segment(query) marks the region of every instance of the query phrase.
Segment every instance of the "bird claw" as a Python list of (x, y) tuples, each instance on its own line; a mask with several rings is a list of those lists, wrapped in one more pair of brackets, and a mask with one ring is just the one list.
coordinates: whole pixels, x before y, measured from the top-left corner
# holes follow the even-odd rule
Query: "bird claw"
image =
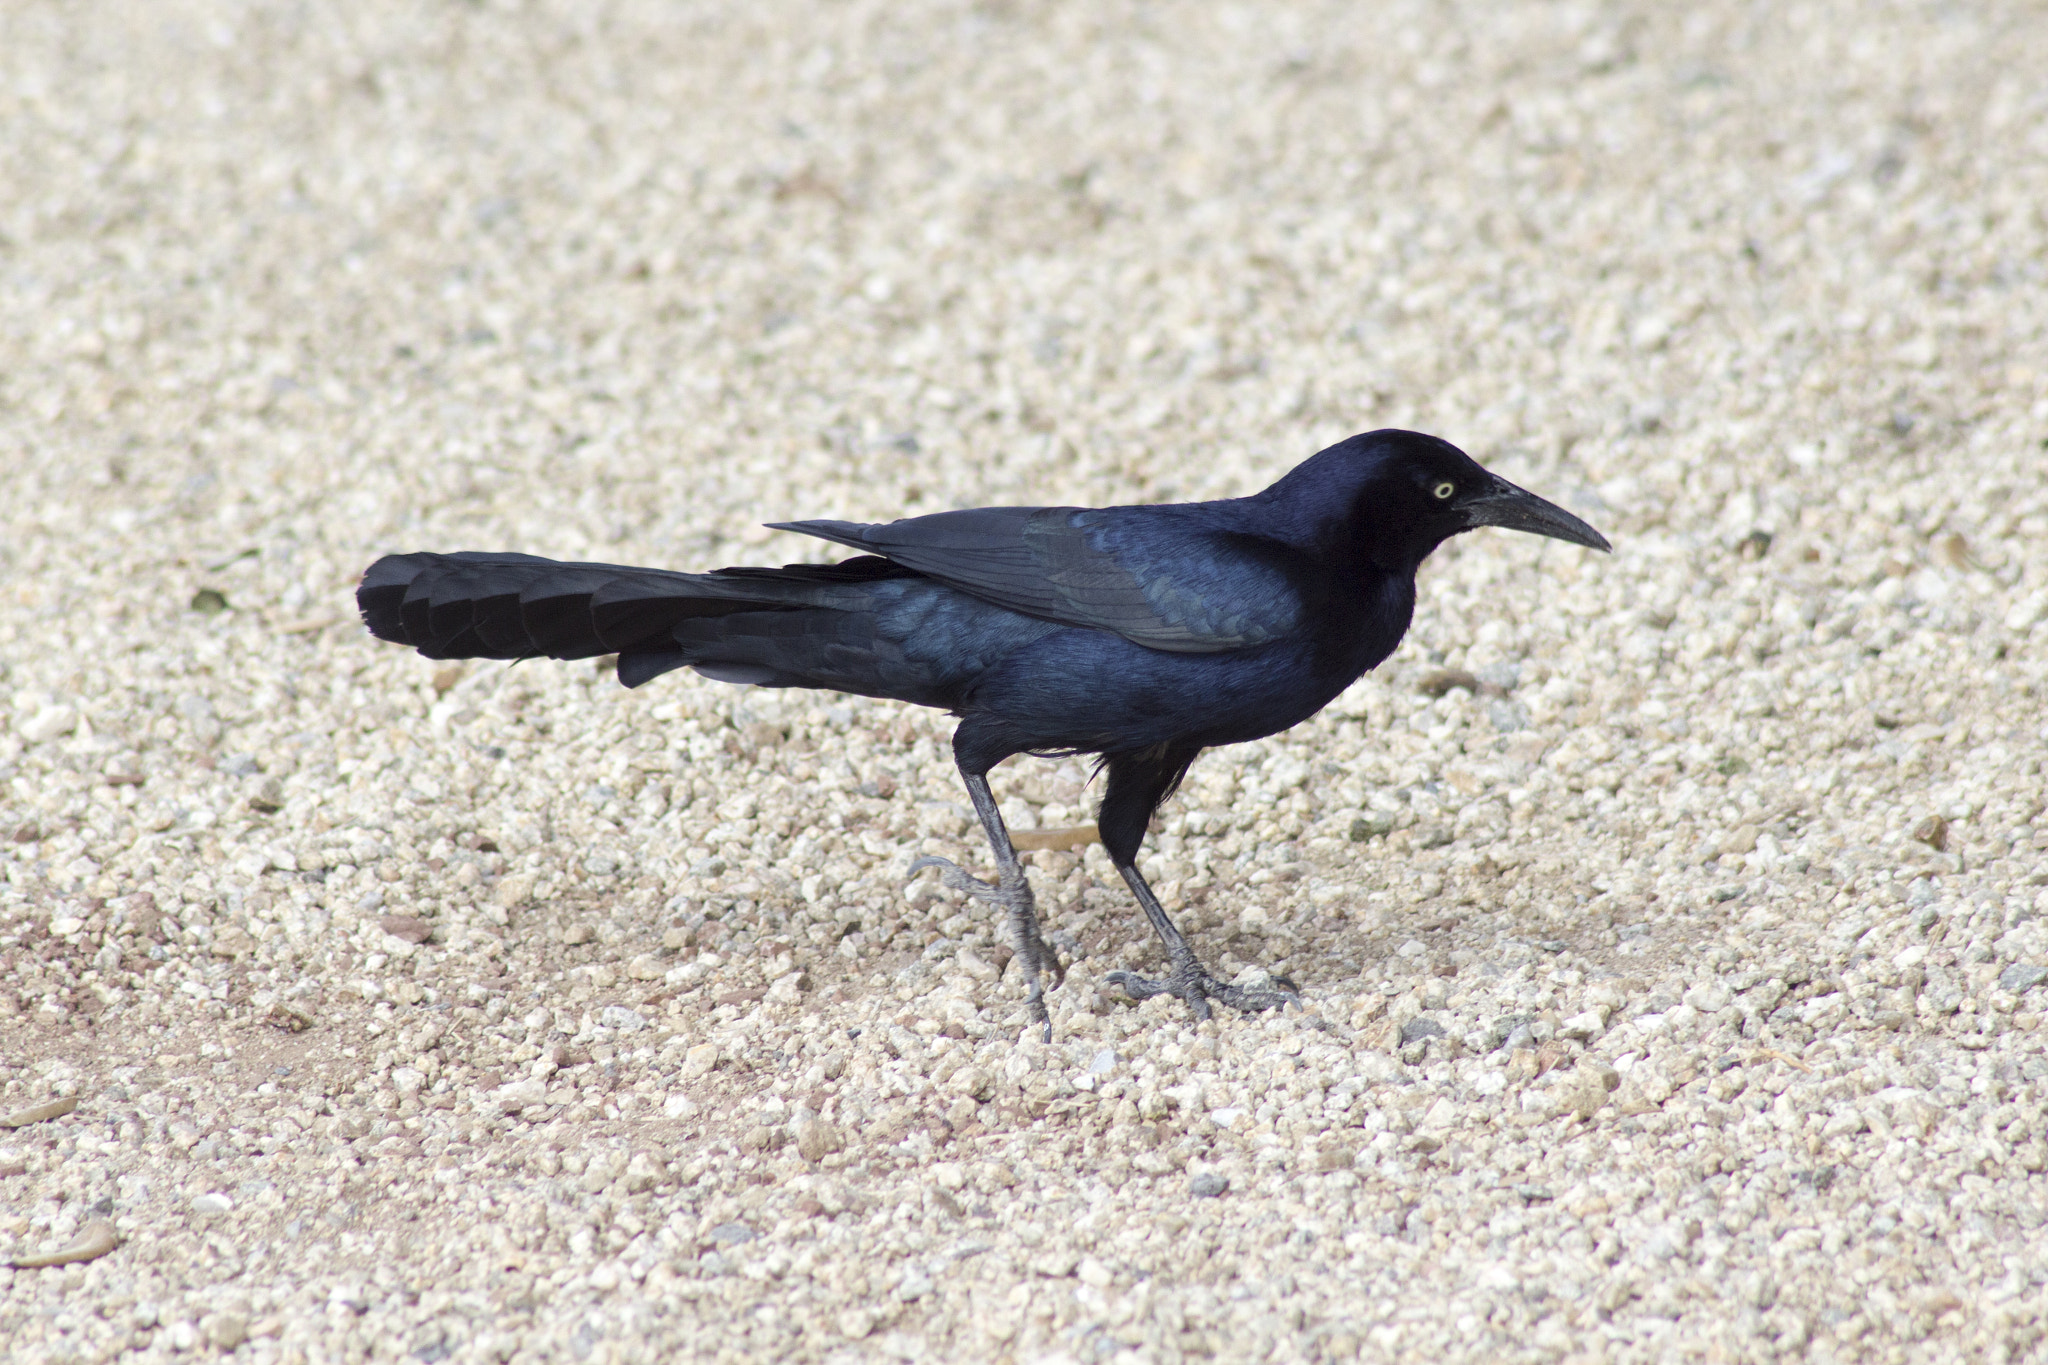
[(1196, 960), (1191, 958), (1162, 979), (1148, 978), (1130, 971), (1112, 971), (1103, 977), (1105, 984), (1122, 988), (1133, 1000), (1141, 1001), (1157, 995), (1171, 994), (1185, 1001), (1197, 1019), (1205, 1020), (1211, 1017), (1209, 1002), (1215, 1001), (1247, 1013), (1292, 1005), (1300, 1009), (1302, 1001), (1292, 982), (1280, 977), (1271, 978), (1276, 989), (1264, 990), (1241, 987), (1216, 978)]
[(919, 872), (932, 867), (942, 868), (940, 879), (943, 884), (983, 902), (1007, 905), (1011, 903), (1003, 887), (974, 876), (950, 860), (942, 857), (927, 855), (917, 859), (909, 868), (909, 875), (914, 877)]
[(1051, 1042), (1052, 1030), (1040, 976), (1050, 973), (1054, 990), (1064, 984), (1065, 964), (1046, 942), (1038, 924), (1033, 897), (1020, 872), (1016, 881), (989, 882), (974, 876), (949, 859), (927, 854), (913, 862), (908, 872), (912, 876), (930, 867), (941, 868), (941, 881), (949, 887), (982, 902), (1002, 907), (1008, 914), (1015, 950), (1021, 959), (1028, 984), (1026, 1006), (1032, 1020), (1040, 1026), (1045, 1042)]

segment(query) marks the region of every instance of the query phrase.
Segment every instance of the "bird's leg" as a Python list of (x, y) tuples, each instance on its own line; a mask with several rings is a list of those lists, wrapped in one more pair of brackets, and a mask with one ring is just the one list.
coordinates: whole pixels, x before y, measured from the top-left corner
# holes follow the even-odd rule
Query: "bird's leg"
[(1104, 978), (1106, 984), (1120, 986), (1132, 999), (1140, 1000), (1167, 993), (1183, 999), (1198, 1019), (1210, 1018), (1209, 1001), (1214, 1000), (1245, 1012), (1301, 1003), (1292, 983), (1276, 976), (1274, 990), (1251, 990), (1221, 980), (1208, 972), (1133, 863), (1124, 861), (1115, 865), (1160, 939), (1168, 957), (1169, 971), (1164, 978), (1155, 980), (1124, 971), (1109, 972)]
[(1201, 963), (1137, 869), (1136, 859), (1149, 819), (1198, 755), (1199, 748), (1161, 745), (1153, 749), (1107, 756), (1108, 782), (1097, 822), (1106, 850), (1163, 944), (1170, 970), (1160, 981), (1121, 971), (1105, 974), (1104, 983), (1122, 987), (1132, 998), (1142, 1000), (1158, 994), (1172, 994), (1184, 1000), (1198, 1019), (1210, 1018), (1209, 1001), (1218, 1001), (1246, 1011), (1300, 1003), (1291, 984), (1276, 978), (1276, 991), (1249, 990), (1217, 979)]
[(1064, 980), (1064, 968), (1042, 935), (1036, 915), (1034, 898), (984, 774), (962, 771), (963, 778), (998, 865), (998, 881), (993, 884), (974, 877), (948, 859), (929, 856), (920, 858), (911, 867), (912, 874), (929, 866), (941, 866), (944, 883), (979, 900), (1002, 907), (1016, 952), (1027, 980), (1027, 1011), (1041, 1028), (1044, 1041), (1051, 1042), (1052, 1031), (1040, 976), (1050, 971), (1056, 987)]

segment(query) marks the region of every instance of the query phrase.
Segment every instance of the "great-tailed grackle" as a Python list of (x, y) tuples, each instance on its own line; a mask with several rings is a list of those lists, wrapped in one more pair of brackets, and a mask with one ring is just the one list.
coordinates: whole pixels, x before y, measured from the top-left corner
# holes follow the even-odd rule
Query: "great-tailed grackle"
[(370, 632), (434, 658), (618, 657), (617, 677), (630, 688), (685, 665), (721, 682), (828, 689), (945, 708), (960, 718), (953, 740), (955, 759), (993, 851), (999, 878), (990, 885), (941, 860), (950, 884), (1004, 908), (1028, 984), (1028, 1010), (1051, 1037), (1040, 977), (1064, 970), (1041, 936), (1030, 889), (986, 780), (991, 767), (1013, 755), (1099, 754), (1108, 776), (1097, 824), (1107, 853), (1162, 941), (1170, 968), (1162, 980), (1117, 971), (1105, 978), (1137, 999), (1172, 992), (1205, 1018), (1212, 1000), (1249, 1010), (1291, 1001), (1292, 990), (1247, 990), (1214, 978), (1203, 966), (1138, 871), (1135, 860), (1150, 818), (1204, 748), (1261, 738), (1305, 720), (1393, 651), (1412, 619), (1418, 565), (1447, 537), (1485, 525), (1522, 530), (1607, 551), (1606, 539), (1578, 518), (1492, 474), (1443, 439), (1384, 429), (1353, 437), (1316, 454), (1261, 493), (1228, 501), (1093, 509), (1006, 507), (950, 511), (877, 525), (818, 520), (775, 525), (869, 552), (836, 564), (725, 568), (702, 574), (547, 560), (517, 553), (416, 553), (383, 557), (367, 570), (356, 597)]

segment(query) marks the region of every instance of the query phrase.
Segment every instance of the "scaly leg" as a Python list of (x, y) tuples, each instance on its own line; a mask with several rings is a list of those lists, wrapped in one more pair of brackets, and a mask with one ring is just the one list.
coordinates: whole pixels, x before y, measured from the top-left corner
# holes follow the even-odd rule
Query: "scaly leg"
[(1137, 869), (1136, 858), (1151, 816), (1178, 784), (1200, 749), (1161, 747), (1107, 756), (1108, 783), (1097, 821), (1106, 851), (1162, 942), (1169, 961), (1169, 973), (1160, 981), (1121, 971), (1105, 974), (1105, 983), (1122, 987), (1135, 1000), (1170, 993), (1184, 1000), (1198, 1019), (1210, 1018), (1209, 1001), (1219, 1001), (1241, 1010), (1265, 1009), (1299, 1001), (1291, 983), (1277, 979), (1278, 991), (1247, 990), (1216, 979), (1201, 963)]
[(1125, 970), (1106, 973), (1104, 983), (1121, 987), (1132, 999), (1141, 1000), (1160, 994), (1172, 994), (1185, 1001), (1198, 1020), (1211, 1017), (1211, 999), (1245, 1012), (1301, 1003), (1292, 982), (1275, 976), (1275, 991), (1248, 990), (1220, 980), (1207, 971), (1133, 863), (1116, 863), (1117, 869), (1141, 906), (1162, 943), (1169, 961), (1169, 973), (1162, 979), (1150, 979)]
[(910, 868), (911, 875), (927, 867), (940, 866), (945, 884), (984, 902), (1002, 907), (1013, 943), (1027, 980), (1027, 1011), (1041, 1028), (1044, 1041), (1051, 1042), (1052, 1032), (1040, 976), (1050, 971), (1056, 987), (1064, 980), (1064, 968), (1043, 937), (1036, 916), (1034, 898), (984, 774), (962, 770), (962, 775), (997, 863), (999, 879), (993, 884), (972, 876), (950, 860), (932, 856), (920, 857)]

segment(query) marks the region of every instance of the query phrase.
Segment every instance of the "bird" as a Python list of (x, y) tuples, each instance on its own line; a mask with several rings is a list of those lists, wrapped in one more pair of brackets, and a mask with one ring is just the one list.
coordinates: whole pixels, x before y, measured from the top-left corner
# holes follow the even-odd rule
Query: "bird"
[(1022, 972), (1027, 1016), (1052, 1039), (1044, 982), (1063, 983), (1064, 965), (1043, 934), (1031, 888), (990, 787), (989, 772), (1009, 757), (1093, 755), (1105, 780), (1096, 826), (1105, 851), (1165, 950), (1164, 975), (1111, 971), (1102, 980), (1134, 1001), (1171, 994), (1205, 1020), (1213, 1002), (1247, 1012), (1300, 1004), (1292, 981), (1234, 984), (1211, 974), (1140, 872), (1137, 858), (1151, 819), (1204, 750), (1264, 738), (1307, 720), (1395, 651), (1414, 617), (1419, 566), (1447, 538), (1485, 526), (1520, 531), (1609, 552), (1609, 541), (1578, 517), (1489, 471), (1446, 439), (1383, 428), (1323, 448), (1257, 494), (1211, 501), (1084, 507), (997, 506), (944, 511), (876, 524), (821, 519), (768, 524), (861, 552), (838, 562), (730, 567), (695, 573), (476, 551), (387, 554), (365, 570), (356, 599), (369, 633), (432, 658), (577, 659), (615, 655), (618, 682), (634, 689), (680, 667), (724, 683), (831, 690), (943, 709), (957, 718), (952, 754), (994, 858), (993, 882), (938, 857), (912, 864), (1002, 912)]

